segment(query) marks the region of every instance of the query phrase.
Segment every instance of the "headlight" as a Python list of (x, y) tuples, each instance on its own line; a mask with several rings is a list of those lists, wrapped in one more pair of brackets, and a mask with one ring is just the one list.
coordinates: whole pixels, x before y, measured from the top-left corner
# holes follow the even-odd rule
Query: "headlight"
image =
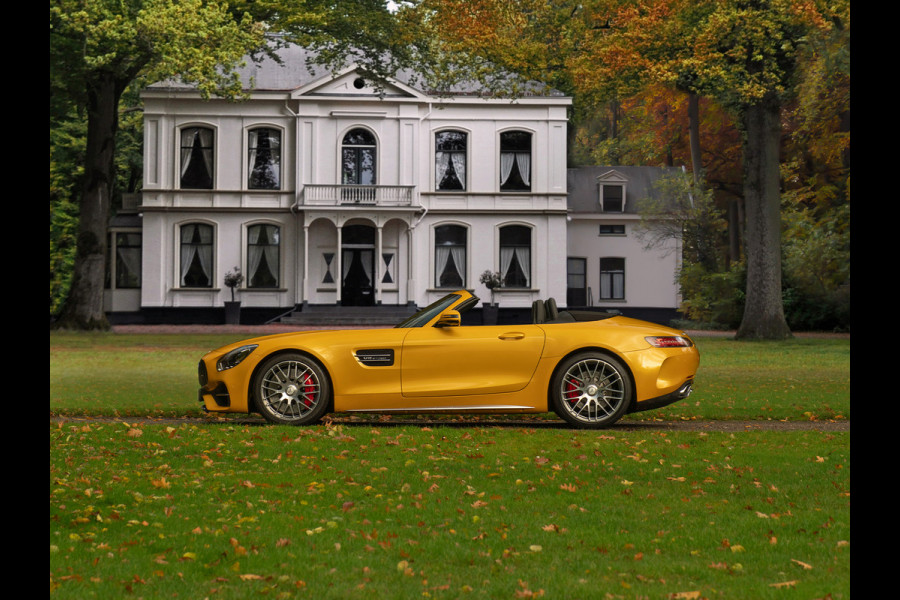
[(216, 367), (219, 372), (232, 368), (238, 365), (259, 346), (255, 344), (239, 347), (227, 353), (217, 361)]
[(690, 347), (694, 345), (689, 338), (681, 336), (649, 336), (644, 338), (651, 346), (659, 348)]

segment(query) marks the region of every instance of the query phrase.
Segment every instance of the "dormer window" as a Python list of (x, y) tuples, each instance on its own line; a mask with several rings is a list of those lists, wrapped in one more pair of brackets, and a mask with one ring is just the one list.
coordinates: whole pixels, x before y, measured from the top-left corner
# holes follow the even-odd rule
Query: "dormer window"
[(600, 202), (602, 212), (614, 212), (619, 213), (624, 212), (625, 202), (625, 190), (624, 185), (616, 184), (607, 184), (601, 183), (600, 188)]

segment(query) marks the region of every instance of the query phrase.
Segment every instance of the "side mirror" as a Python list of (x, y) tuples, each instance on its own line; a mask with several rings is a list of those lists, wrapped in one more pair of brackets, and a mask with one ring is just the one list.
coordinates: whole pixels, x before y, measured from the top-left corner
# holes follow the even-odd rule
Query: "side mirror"
[(439, 328), (448, 327), (458, 327), (461, 323), (460, 312), (453, 310), (448, 310), (441, 314), (437, 322), (434, 326)]

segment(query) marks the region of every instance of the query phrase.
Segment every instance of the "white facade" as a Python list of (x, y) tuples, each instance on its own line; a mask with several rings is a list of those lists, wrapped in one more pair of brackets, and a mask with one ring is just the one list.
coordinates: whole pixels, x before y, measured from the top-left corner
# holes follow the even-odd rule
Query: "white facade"
[[(349, 305), (426, 305), (452, 289), (468, 288), (487, 301), (490, 293), (478, 281), (483, 270), (500, 271), (510, 275), (496, 296), (502, 306), (529, 306), (536, 298), (565, 297), (566, 217), (566, 111), (571, 99), (557, 95), (525, 97), (514, 101), (465, 95), (435, 98), (398, 82), (377, 90), (350, 68), (342, 74), (293, 80), (279, 74), (284, 90), (258, 87), (246, 102), (205, 101), (189, 88), (154, 86), (144, 92), (144, 178), (141, 205), (143, 232), (140, 309), (221, 307), (232, 293), (223, 284), (225, 273), (238, 266), (246, 279), (238, 291), (243, 307), (289, 308), (300, 304)], [(261, 137), (279, 141), (280, 160), (262, 190), (250, 180), (259, 153), (255, 149)], [(187, 172), (202, 162), (210, 177), (206, 184), (187, 180)], [(262, 256), (266, 263), (266, 278), (256, 278)], [(191, 166), (189, 139), (199, 148)], [(446, 137), (453, 138), (453, 152), (444, 152)], [(517, 232), (516, 249), (503, 241)], [(450, 170), (456, 178), (450, 185), (444, 178)], [(503, 189), (517, 176), (516, 189)], [(265, 230), (265, 247), (256, 243)], [(512, 139), (519, 146), (507, 152)]]

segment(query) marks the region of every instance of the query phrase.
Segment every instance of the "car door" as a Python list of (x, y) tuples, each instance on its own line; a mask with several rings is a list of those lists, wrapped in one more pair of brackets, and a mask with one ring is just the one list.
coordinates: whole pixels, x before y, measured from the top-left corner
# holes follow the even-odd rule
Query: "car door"
[(519, 391), (529, 383), (540, 359), (544, 343), (544, 333), (538, 326), (528, 325), (424, 327), (411, 330), (404, 340), (401, 367), (401, 384), (403, 397), (418, 397), (465, 396)]

